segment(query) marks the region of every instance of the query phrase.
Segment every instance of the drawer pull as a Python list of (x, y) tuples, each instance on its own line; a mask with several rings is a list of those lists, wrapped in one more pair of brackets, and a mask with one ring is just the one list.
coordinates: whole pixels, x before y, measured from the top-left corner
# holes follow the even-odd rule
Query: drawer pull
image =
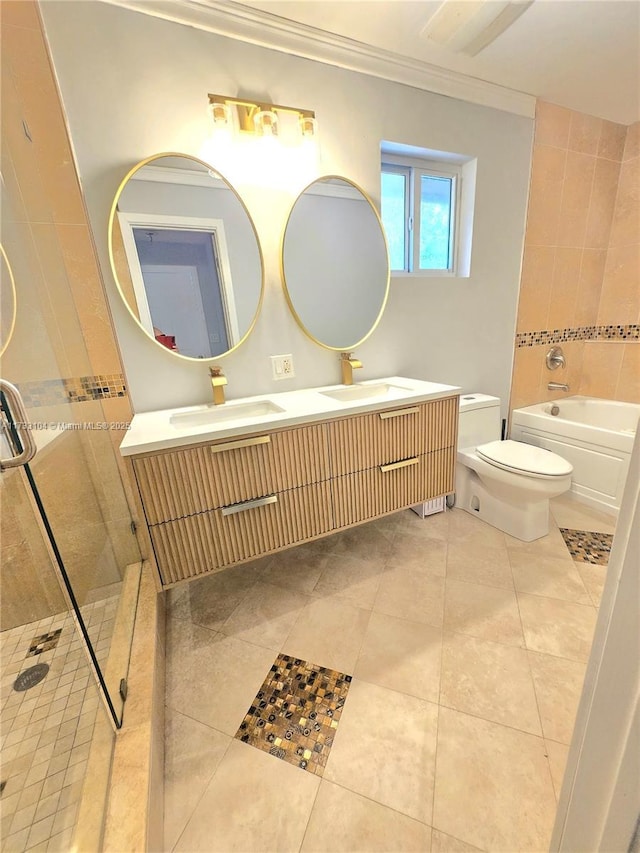
[(218, 453), (226, 451), (270, 443), (271, 439), (270, 435), (265, 435), (252, 438), (227, 442), (211, 446), (211, 453)]
[(397, 462), (384, 465), (379, 466), (379, 471), (383, 473), (414, 465), (419, 463), (419, 457), (416, 457), (408, 459), (402, 460)]
[(223, 516), (227, 516), (276, 503), (278, 502), (278, 496), (276, 495), (269, 496), (243, 502), (224, 507), (220, 510)]
[(379, 413), (380, 419), (384, 420), (396, 417), (412, 414), (418, 413), (420, 409), (416, 406), (399, 410), (388, 411)]

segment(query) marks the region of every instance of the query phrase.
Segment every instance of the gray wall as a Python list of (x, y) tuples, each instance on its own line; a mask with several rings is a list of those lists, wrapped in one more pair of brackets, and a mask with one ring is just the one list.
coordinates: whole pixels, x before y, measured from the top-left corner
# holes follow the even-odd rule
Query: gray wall
[[(317, 174), (341, 174), (352, 179), (378, 201), (381, 139), (477, 157), (477, 185), (471, 277), (462, 279), (412, 277), (393, 281), (387, 310), (376, 332), (356, 352), (364, 365), (360, 379), (398, 374), (444, 382), (501, 396), (505, 412), (509, 391), (517, 299), (529, 177), (533, 120), (262, 48), (101, 3), (50, 0), (41, 7), (59, 81), (127, 373), (134, 410), (142, 411), (203, 402), (211, 399), (207, 367), (182, 362), (143, 336), (121, 303), (110, 272), (107, 248), (107, 227), (110, 205), (122, 178), (135, 163), (156, 152), (177, 151), (198, 156), (210, 132), (206, 93), (242, 94), (316, 110), (321, 159), (315, 175), (306, 174), (296, 183), (291, 157), (278, 169), (260, 170), (258, 185), (250, 161), (230, 158), (212, 163), (239, 190), (257, 226), (266, 267), (266, 294), (260, 318), (248, 342), (222, 362), (228, 381), (229, 398), (339, 382), (337, 354), (319, 347), (306, 338), (288, 312), (279, 278), (280, 242), (287, 215), (298, 192)], [(296, 379), (273, 383), (269, 355), (293, 353)]]

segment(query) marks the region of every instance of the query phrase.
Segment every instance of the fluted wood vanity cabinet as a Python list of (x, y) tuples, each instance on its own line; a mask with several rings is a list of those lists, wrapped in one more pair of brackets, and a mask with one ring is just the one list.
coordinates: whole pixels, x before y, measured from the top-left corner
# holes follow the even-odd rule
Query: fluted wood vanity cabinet
[(304, 425), (132, 457), (132, 464), (162, 582), (165, 587), (389, 513), (453, 491), (458, 409), (458, 396)]

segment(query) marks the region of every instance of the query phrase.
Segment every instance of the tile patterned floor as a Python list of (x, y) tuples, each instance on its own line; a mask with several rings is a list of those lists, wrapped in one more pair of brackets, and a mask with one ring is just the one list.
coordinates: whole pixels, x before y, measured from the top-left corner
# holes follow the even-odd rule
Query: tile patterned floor
[(611, 534), (587, 531), (559, 528), (570, 553), (575, 561), (599, 565), (607, 565), (609, 560), (613, 537)]
[[(1, 680), (0, 684), (1, 780), (4, 785), (0, 793), (0, 846), (4, 853), (41, 850), (66, 851), (70, 849), (99, 701), (95, 683), (71, 617), (66, 612), (0, 633)], [(118, 598), (112, 597), (82, 607), (83, 616), (98, 649), (98, 660), (104, 660), (108, 651)], [(46, 664), (50, 668), (45, 678), (35, 686), (23, 692), (17, 692), (13, 686), (17, 675), (35, 664)]]
[[(422, 519), (408, 511), (173, 589), (168, 596), (167, 643), (165, 798), (165, 851), (380, 851), (544, 851), (548, 845), (606, 567), (573, 561), (559, 527), (613, 534), (613, 520), (564, 498), (554, 503), (550, 535), (534, 543), (519, 542), (457, 509)], [(298, 660), (353, 675), (323, 775), (307, 772), (262, 750), (242, 742), (241, 725), (256, 718), (247, 712), (280, 666)]]
[(287, 762), (322, 777), (353, 676), (284, 655), (279, 654), (236, 734), (236, 738)]

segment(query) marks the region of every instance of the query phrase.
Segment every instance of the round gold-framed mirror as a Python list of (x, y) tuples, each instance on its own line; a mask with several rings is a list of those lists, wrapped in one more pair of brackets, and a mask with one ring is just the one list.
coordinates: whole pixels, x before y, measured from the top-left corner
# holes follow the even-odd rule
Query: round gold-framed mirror
[(15, 327), (17, 311), (17, 295), (14, 274), (4, 247), (0, 243), (0, 356), (4, 354), (11, 339)]
[(355, 182), (341, 176), (329, 175), (315, 180), (302, 191), (292, 206), (283, 234), (281, 252), (281, 274), (287, 302), (298, 324), (313, 341), (328, 349), (342, 351), (353, 349), (369, 337), (380, 321), (389, 293), (390, 273), (387, 243), (380, 217), (370, 197)]
[(141, 330), (159, 346), (186, 360), (216, 360), (232, 352), (246, 340), (257, 320), (264, 293), (264, 264), (256, 229), (247, 209), (237, 192), (221, 174), (206, 162), (190, 155), (170, 152), (150, 156), (134, 166), (122, 180), (111, 207), (108, 230), (109, 254), (113, 273), (123, 301)]

